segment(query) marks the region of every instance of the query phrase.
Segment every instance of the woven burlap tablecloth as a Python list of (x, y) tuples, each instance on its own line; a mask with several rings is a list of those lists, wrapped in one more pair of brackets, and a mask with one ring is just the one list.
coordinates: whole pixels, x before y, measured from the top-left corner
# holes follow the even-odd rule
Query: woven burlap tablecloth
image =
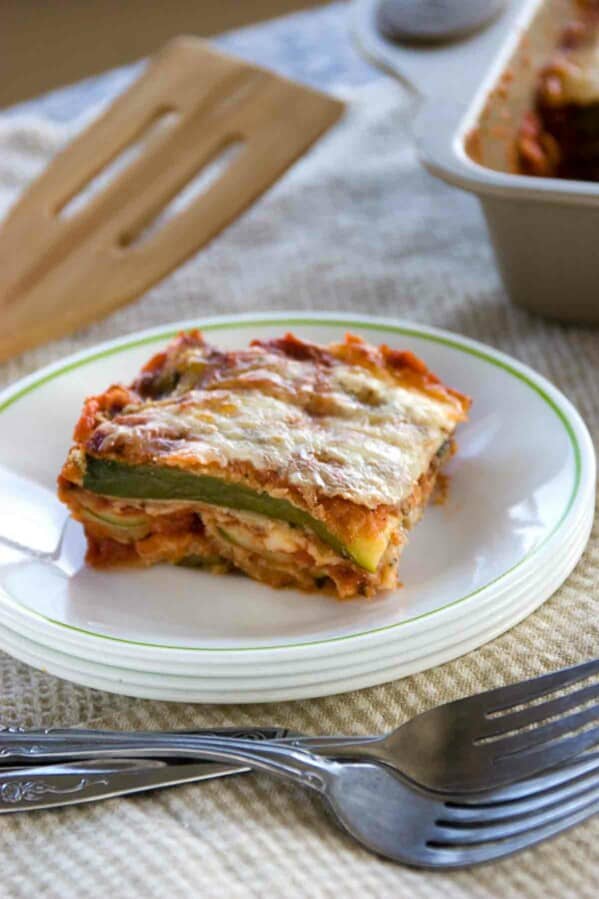
[[(397, 85), (382, 81), (351, 94), (347, 117), (265, 197), (199, 255), (134, 304), (79, 334), (25, 354), (0, 368), (0, 383), (6, 384), (48, 362), (104, 339), (172, 320), (212, 314), (281, 309), (358, 311), (432, 324), (482, 340), (509, 353), (545, 374), (577, 405), (596, 441), (599, 437), (599, 332), (544, 322), (510, 305), (500, 284), (479, 209), (473, 199), (434, 180), (418, 166), (410, 137), (411, 102)], [(312, 797), (263, 776), (249, 776), (51, 812), (1, 817), (1, 897), (186, 897), (305, 896), (440, 897), (596, 897), (599, 866), (599, 821), (590, 821), (554, 841), (492, 866), (446, 874), (414, 871), (374, 858), (335, 829)], [(29, 725), (88, 725), (123, 728), (157, 728), (274, 723), (302, 731), (371, 733), (385, 730), (438, 703), (599, 655), (599, 531), (597, 523), (586, 553), (564, 585), (531, 618), (479, 650), (439, 668), (379, 687), (327, 698), (269, 705), (203, 706), (137, 700), (86, 689), (0, 656), (1, 721)], [(61, 126), (27, 116), (0, 120), (0, 201), (4, 209), (79, 125)]]

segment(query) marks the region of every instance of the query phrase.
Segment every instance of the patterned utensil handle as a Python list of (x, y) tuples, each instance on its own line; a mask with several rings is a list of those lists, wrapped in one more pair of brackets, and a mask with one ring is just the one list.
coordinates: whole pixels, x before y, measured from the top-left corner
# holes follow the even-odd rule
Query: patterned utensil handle
[(21, 755), (19, 764), (36, 763), (35, 753), (51, 749), (53, 745), (63, 744), (66, 738), (73, 745), (79, 742), (92, 744), (97, 741), (106, 744), (112, 741), (119, 741), (124, 737), (141, 740), (172, 736), (223, 737), (256, 741), (281, 740), (297, 739), (300, 735), (285, 728), (277, 727), (250, 727), (246, 728), (230, 727), (203, 729), (177, 730), (169, 732), (125, 732), (76, 728), (56, 728), (34, 729), (10, 727), (0, 727), (0, 766), (10, 764), (16, 750), (26, 745), (31, 747), (31, 759), (26, 753)]
[(114, 759), (110, 758), (87, 761), (17, 768), (0, 774), (0, 814), (44, 809), (86, 803), (176, 785), (203, 781), (248, 772), (248, 768), (209, 762), (168, 762), (157, 760)]

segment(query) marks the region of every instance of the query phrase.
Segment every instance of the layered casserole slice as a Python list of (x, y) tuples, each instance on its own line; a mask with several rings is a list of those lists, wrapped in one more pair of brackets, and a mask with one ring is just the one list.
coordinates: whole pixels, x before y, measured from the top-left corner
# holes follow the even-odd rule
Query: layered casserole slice
[(577, 0), (575, 7), (577, 14), (562, 33), (558, 46), (539, 75), (536, 92), (534, 109), (527, 113), (518, 134), (518, 152), (522, 171), (527, 174), (593, 181), (599, 181), (599, 0)]
[(181, 335), (150, 360), (130, 387), (115, 386), (85, 402), (71, 449), (59, 479), (59, 495), (86, 530), (89, 563), (96, 566), (166, 563), (197, 565), (218, 572), (237, 570), (268, 584), (334, 592), (340, 597), (367, 596), (396, 585), (398, 560), (408, 532), (421, 515), (433, 489), (440, 468), (453, 451), (454, 428), (466, 417), (469, 400), (441, 383), (414, 354), (370, 345), (350, 335), (341, 343), (321, 346), (287, 335), (279, 339), (253, 342), (246, 350), (221, 350), (209, 345), (198, 331)]

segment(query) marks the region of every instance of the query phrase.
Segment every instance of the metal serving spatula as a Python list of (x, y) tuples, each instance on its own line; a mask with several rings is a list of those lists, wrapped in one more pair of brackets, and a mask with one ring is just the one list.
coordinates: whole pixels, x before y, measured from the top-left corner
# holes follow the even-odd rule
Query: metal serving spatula
[[(342, 102), (247, 63), (219, 53), (198, 38), (180, 37), (167, 44), (148, 65), (141, 77), (53, 161), (39, 179), (32, 184), (0, 228), (0, 361), (105, 315), (139, 295), (200, 248), (245, 209), (295, 161), (342, 114)], [(165, 220), (165, 209), (197, 175), (215, 167), (218, 159), (225, 168), (188, 203), (173, 201), (172, 216)], [(108, 182), (108, 165), (117, 170)]]

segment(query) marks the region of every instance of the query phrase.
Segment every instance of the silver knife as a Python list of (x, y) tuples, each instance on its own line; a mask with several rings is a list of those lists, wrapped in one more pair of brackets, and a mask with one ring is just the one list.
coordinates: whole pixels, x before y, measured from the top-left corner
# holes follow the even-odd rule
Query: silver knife
[(79, 762), (0, 769), (0, 813), (36, 810), (79, 804), (143, 791), (249, 772), (251, 768), (210, 762), (178, 762), (144, 759), (113, 759), (109, 758)]

